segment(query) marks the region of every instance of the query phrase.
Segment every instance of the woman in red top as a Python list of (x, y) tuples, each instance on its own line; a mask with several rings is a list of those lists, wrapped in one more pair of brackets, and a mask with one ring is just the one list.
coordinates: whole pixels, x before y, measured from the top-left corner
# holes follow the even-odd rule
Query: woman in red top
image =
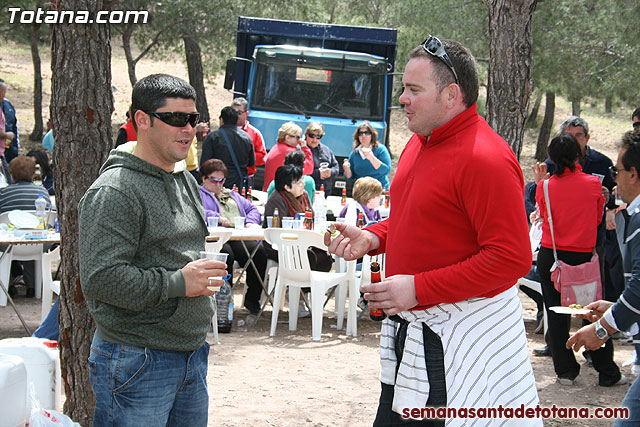
[[(556, 171), (549, 181), (549, 193), (554, 229), (555, 242), (559, 259), (571, 265), (576, 265), (590, 261), (596, 242), (597, 226), (601, 222), (605, 200), (602, 193), (602, 184), (597, 177), (583, 173), (578, 161), (581, 155), (580, 145), (572, 134), (562, 134), (552, 139), (548, 150), (550, 159), (556, 164)], [(547, 338), (558, 382), (563, 385), (572, 385), (580, 370), (580, 366), (576, 361), (573, 351), (566, 348), (565, 344), (569, 336), (571, 317), (550, 311), (548, 307), (561, 306), (560, 294), (554, 287), (549, 273), (554, 262), (553, 246), (542, 182), (537, 187), (536, 198), (543, 221), (543, 232), (540, 251), (537, 259), (548, 322)], [(604, 348), (591, 352), (594, 367), (599, 373), (599, 384), (603, 386), (615, 385), (622, 378), (619, 369), (613, 360), (613, 346), (609, 340)]]

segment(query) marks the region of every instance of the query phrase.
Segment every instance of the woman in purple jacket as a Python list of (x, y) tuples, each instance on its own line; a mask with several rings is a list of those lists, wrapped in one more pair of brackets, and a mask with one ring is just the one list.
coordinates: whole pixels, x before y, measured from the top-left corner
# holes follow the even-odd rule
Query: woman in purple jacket
[[(200, 191), (206, 217), (219, 217), (218, 224), (223, 227), (234, 227), (234, 217), (244, 216), (246, 226), (253, 224), (261, 225), (261, 215), (257, 208), (247, 200), (237, 193), (228, 189), (223, 186), (228, 172), (226, 167), (220, 159), (211, 159), (200, 165), (200, 172), (203, 182)], [(260, 300), (262, 289), (259, 279), (264, 279), (267, 257), (264, 248), (257, 241), (245, 241), (246, 248), (251, 254), (258, 247), (253, 259), (261, 277), (259, 278), (253, 268), (247, 268), (247, 290), (244, 305), (252, 314), (258, 313), (260, 306)], [(242, 266), (248, 261), (248, 257), (241, 241), (229, 241), (222, 247), (222, 252), (227, 253), (227, 270), (233, 274), (233, 263), (237, 260)], [(233, 277), (229, 283), (233, 286)]]

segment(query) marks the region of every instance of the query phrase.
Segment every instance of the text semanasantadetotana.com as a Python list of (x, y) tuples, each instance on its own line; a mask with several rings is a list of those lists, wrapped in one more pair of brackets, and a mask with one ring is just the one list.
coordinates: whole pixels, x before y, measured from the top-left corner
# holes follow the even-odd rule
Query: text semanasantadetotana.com
[(468, 408), (443, 407), (439, 408), (423, 407), (403, 408), (401, 415), (403, 419), (439, 419), (470, 418), (491, 419), (495, 418), (514, 419), (536, 418), (581, 419), (604, 419), (629, 418), (629, 409), (624, 407), (608, 408), (597, 408), (593, 409), (586, 407), (558, 407), (554, 405), (550, 407), (541, 407), (539, 404), (534, 407), (526, 407), (522, 404), (518, 407), (504, 407), (501, 405), (497, 407), (477, 408), (472, 407)]
[(9, 16), (9, 23), (31, 24), (35, 23), (40, 24), (93, 24), (91, 23), (105, 24), (147, 23), (149, 16), (149, 11), (127, 11), (117, 10), (92, 12), (84, 10), (68, 11), (70, 10), (47, 10), (40, 8), (33, 10), (27, 10), (16, 7), (8, 7)]

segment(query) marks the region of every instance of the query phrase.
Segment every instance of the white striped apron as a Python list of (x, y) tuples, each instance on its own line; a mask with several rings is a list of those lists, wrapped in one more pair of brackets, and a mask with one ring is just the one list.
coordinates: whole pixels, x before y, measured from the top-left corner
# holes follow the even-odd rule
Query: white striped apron
[[(402, 359), (396, 378), (396, 357), (394, 349), (395, 322), (386, 318), (383, 322), (380, 345), (381, 370), (380, 381), (394, 386), (393, 411), (402, 414), (403, 408), (425, 407), (429, 394), (429, 385), (425, 362), (422, 323), (426, 323), (442, 340), (447, 398), (447, 408), (519, 407), (522, 403), (527, 407), (534, 407), (538, 402), (537, 390), (530, 360), (522, 315), (522, 308), (515, 286), (491, 298), (475, 298), (455, 303), (438, 305), (425, 310), (401, 312), (397, 314), (409, 322)], [(464, 425), (483, 426), (495, 425), (542, 426), (542, 419), (447, 419), (446, 425), (451, 427)]]

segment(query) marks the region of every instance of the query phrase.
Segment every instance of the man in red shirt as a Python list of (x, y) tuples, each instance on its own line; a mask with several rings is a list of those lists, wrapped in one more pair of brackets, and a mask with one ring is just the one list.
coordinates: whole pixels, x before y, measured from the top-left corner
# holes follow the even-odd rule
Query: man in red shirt
[[(328, 234), (324, 237), (330, 251), (350, 261), (366, 254), (386, 253), (386, 278), (381, 282), (361, 286), (370, 307), (382, 309), (390, 318), (383, 321), (380, 352), (382, 392), (374, 426), (395, 425), (410, 417), (412, 407), (483, 407), (535, 405), (538, 400), (522, 317), (522, 310), (514, 283), (530, 271), (531, 257), (527, 221), (522, 201), (524, 184), (521, 168), (512, 150), (477, 113), (478, 80), (475, 59), (460, 43), (430, 37), (412, 51), (403, 76), (404, 91), (400, 98), (413, 134), (403, 151), (391, 187), (391, 213), (388, 219), (361, 230), (345, 224), (334, 224), (341, 234), (332, 240)], [(521, 420), (524, 425), (542, 425), (540, 420)], [(464, 419), (450, 419), (451, 425), (464, 425)]]
[(249, 113), (248, 108), (248, 101), (243, 97), (238, 97), (233, 100), (232, 107), (238, 111), (239, 115), (237, 125), (243, 130), (248, 133), (253, 143), (255, 158), (255, 165), (247, 167), (250, 183), (250, 185), (253, 185), (253, 177), (256, 172), (256, 167), (265, 164), (264, 159), (266, 154), (266, 150), (262, 134), (258, 129), (250, 124), (247, 118)]

